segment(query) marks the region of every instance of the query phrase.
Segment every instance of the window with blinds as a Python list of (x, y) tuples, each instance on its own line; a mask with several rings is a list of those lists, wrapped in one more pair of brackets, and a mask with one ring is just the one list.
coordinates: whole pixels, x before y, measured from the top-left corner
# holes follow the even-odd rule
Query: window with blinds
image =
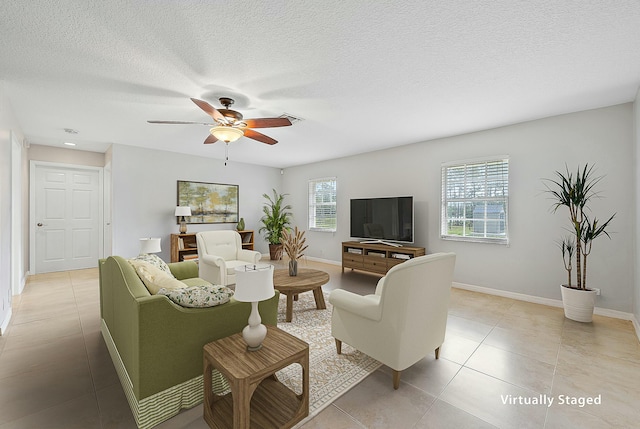
[(441, 235), (442, 239), (473, 241), (508, 244), (508, 187), (509, 165), (508, 157), (501, 157), (496, 159), (442, 164), (442, 196)]
[(309, 198), (309, 210), (308, 226), (309, 230), (334, 232), (336, 231), (337, 219), (336, 203), (337, 197), (337, 181), (335, 177), (325, 178), (309, 180), (308, 194)]

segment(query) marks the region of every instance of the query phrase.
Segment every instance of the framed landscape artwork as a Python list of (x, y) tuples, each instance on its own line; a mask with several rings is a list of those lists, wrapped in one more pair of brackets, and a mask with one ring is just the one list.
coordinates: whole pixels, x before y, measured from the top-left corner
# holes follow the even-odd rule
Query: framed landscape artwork
[(238, 201), (238, 195), (239, 189), (238, 185), (185, 181), (177, 181), (177, 196), (179, 206), (190, 206), (192, 215), (186, 218), (188, 224), (231, 223), (237, 223), (239, 219), (238, 214), (239, 210)]

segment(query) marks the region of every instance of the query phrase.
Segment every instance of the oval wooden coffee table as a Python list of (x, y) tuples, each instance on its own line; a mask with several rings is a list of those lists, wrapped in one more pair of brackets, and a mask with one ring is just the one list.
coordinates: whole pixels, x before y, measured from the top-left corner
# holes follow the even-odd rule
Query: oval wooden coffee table
[(279, 269), (274, 271), (274, 288), (287, 296), (286, 311), (286, 322), (291, 322), (293, 310), (293, 300), (301, 293), (313, 291), (317, 309), (327, 309), (321, 287), (329, 281), (329, 274), (323, 271), (313, 269), (299, 268), (296, 276), (289, 276), (288, 269)]

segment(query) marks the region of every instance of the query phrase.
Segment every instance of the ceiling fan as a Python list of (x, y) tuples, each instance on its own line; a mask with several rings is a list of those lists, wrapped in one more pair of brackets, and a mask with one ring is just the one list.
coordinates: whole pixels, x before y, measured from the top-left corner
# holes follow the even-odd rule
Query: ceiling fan
[(205, 139), (204, 144), (210, 144), (221, 140), (228, 144), (236, 140), (243, 136), (271, 145), (278, 143), (276, 140), (259, 132), (254, 130), (254, 128), (267, 128), (288, 126), (292, 125), (291, 121), (286, 117), (280, 118), (266, 118), (244, 119), (242, 114), (229, 108), (235, 103), (233, 99), (226, 97), (219, 98), (220, 104), (225, 107), (221, 109), (215, 108), (205, 101), (194, 98), (190, 99), (216, 122), (211, 123), (184, 121), (159, 121), (149, 120), (148, 123), (161, 124), (195, 124), (211, 126), (210, 135)]

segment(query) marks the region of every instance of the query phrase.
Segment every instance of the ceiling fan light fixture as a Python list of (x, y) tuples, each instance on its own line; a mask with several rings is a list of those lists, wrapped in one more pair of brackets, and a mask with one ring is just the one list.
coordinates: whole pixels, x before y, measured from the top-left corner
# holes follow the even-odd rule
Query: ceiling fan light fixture
[(218, 139), (227, 143), (236, 141), (237, 140), (244, 135), (243, 130), (233, 127), (220, 125), (210, 129), (211, 134)]

